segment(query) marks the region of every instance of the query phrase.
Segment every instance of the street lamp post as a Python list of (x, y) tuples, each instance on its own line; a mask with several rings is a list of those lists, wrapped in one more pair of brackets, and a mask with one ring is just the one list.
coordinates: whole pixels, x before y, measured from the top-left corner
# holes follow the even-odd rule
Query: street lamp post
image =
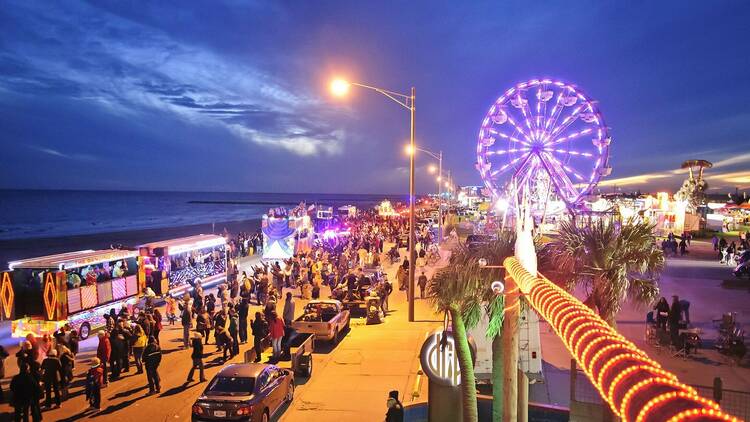
[(352, 85), (372, 90), (377, 92), (389, 98), (408, 110), (410, 114), (410, 151), (412, 151), (410, 155), (409, 198), (409, 262), (408, 283), (409, 321), (414, 323), (414, 301), (416, 258), (415, 243), (416, 245), (415, 230), (415, 164), (413, 152), (416, 148), (415, 143), (415, 87), (411, 87), (410, 95), (403, 94), (363, 84), (351, 82), (340, 79), (337, 79), (331, 82), (330, 88), (335, 95), (342, 96), (346, 94)]
[[(436, 177), (438, 192), (439, 218), (438, 225), (438, 245), (443, 238), (442, 227), (442, 218), (443, 214), (442, 207), (442, 176), (443, 172), (442, 168), (443, 156), (442, 150), (437, 153), (424, 149), (417, 147), (416, 150), (427, 154), (438, 161), (437, 179)], [(434, 170), (434, 167), (431, 169)]]

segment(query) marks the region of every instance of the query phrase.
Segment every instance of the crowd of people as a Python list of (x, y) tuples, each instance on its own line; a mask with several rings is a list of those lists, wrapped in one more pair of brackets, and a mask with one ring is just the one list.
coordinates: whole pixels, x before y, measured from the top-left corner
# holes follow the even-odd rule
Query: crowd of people
[[(381, 218), (371, 213), (364, 213), (346, 220), (345, 235), (321, 239), (288, 259), (273, 263), (263, 262), (237, 274), (233, 274), (214, 292), (205, 292), (199, 279), (194, 281), (192, 291), (179, 298), (166, 297), (164, 313), (152, 304), (153, 296), (149, 295), (144, 311), (124, 306), (118, 311), (112, 309), (104, 315), (106, 328), (97, 333), (98, 343), (95, 357), (88, 364), (84, 391), (92, 409), (101, 409), (101, 390), (134, 369), (136, 375), (144, 373), (149, 395), (162, 392), (159, 370), (162, 354), (159, 338), (165, 324), (182, 326), (182, 348), (191, 350), (191, 364), (186, 376), (186, 383), (193, 382), (196, 370), (200, 382), (205, 382), (204, 359), (212, 353), (218, 354), (217, 362), (224, 362), (238, 355), (242, 344), (253, 341), (256, 363), (260, 359), (264, 344), (270, 343), (273, 351), (272, 361), (282, 358), (283, 339), (288, 338), (296, 304), (291, 290), (297, 290), (302, 299), (319, 299), (322, 286), (329, 286), (332, 291), (341, 291), (348, 298), (356, 297), (361, 288), (370, 286), (379, 297), (383, 313), (388, 313), (388, 297), (394, 288), (385, 276), (375, 284), (365, 269), (377, 268), (381, 263), (386, 242), (398, 243), (406, 232), (407, 221), (397, 218)], [(40, 400), (48, 408), (61, 406), (67, 398), (78, 349), (78, 333), (66, 326), (50, 336), (36, 337), (30, 333), (17, 355), (19, 374), (13, 378), (10, 386), (17, 420), (41, 420)], [(259, 234), (240, 233), (233, 241), (239, 256), (259, 253), (262, 243)], [(407, 258), (399, 266), (399, 288), (406, 289), (405, 274), (410, 264)], [(422, 250), (426, 250), (432, 240), (429, 231), (418, 232), (418, 240)], [(284, 288), (288, 289), (285, 295), (281, 315), (276, 312)], [(424, 290), (426, 279), (423, 271), (419, 279), (420, 290)], [(252, 305), (262, 308), (251, 316)], [(205, 347), (214, 344), (215, 348), (210, 354)], [(423, 253), (416, 263), (424, 265)], [(4, 352), (0, 349), (0, 363)]]
[(719, 238), (716, 234), (712, 238), (712, 244), (714, 251), (718, 253), (718, 258), (720, 263), (732, 266), (737, 265), (739, 260), (746, 252), (750, 251), (750, 232), (741, 233), (739, 237), (739, 244), (735, 241), (728, 242), (724, 237)]

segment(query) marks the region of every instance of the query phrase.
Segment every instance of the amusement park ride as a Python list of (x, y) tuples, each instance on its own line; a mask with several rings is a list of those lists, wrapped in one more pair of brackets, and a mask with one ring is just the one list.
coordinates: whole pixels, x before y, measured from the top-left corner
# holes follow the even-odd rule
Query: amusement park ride
[(602, 115), (595, 102), (574, 85), (550, 79), (534, 79), (518, 84), (505, 91), (492, 105), (482, 122), (477, 145), (477, 166), (489, 195), (505, 208), (507, 203), (508, 214), (515, 215), (521, 201), (529, 206), (535, 220), (543, 221), (545, 216), (561, 214), (566, 210), (571, 213), (586, 212), (585, 199), (593, 190), (601, 178), (610, 174), (609, 157), (610, 135)]

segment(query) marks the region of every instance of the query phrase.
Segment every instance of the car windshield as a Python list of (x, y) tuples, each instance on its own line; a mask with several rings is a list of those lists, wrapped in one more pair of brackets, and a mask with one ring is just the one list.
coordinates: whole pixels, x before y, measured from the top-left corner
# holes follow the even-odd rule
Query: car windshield
[(207, 393), (215, 395), (226, 395), (249, 394), (253, 393), (255, 382), (255, 378), (245, 377), (222, 377), (220, 376), (213, 379), (207, 389)]

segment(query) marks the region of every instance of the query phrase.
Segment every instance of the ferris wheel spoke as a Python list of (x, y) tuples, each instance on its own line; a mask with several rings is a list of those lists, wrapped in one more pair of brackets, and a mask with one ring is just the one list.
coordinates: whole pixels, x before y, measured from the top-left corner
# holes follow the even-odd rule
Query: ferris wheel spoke
[(541, 153), (539, 156), (542, 164), (550, 175), (550, 178), (555, 185), (563, 200), (569, 203), (575, 200), (579, 193), (563, 168), (563, 165), (554, 157), (547, 153)]
[(512, 168), (520, 161), (524, 159), (527, 159), (530, 154), (528, 151), (520, 156), (513, 159), (507, 163), (499, 167), (498, 169), (491, 172), (490, 176), (494, 178), (504, 173)]
[(493, 129), (489, 129), (489, 133), (500, 137), (509, 141), (521, 144), (527, 147), (529, 147), (532, 145), (528, 142), (526, 142), (519, 139), (514, 136), (511, 136)]
[(577, 107), (572, 111), (570, 115), (565, 117), (559, 126), (554, 127), (548, 138), (553, 138), (561, 133), (577, 119), (584, 106), (581, 105)]
[(564, 107), (562, 104), (563, 92), (560, 92), (557, 97), (556, 103), (551, 112), (549, 116), (546, 120), (544, 127), (545, 130), (547, 130), (555, 125), (560, 114), (562, 114)]
[(549, 147), (575, 139), (581, 136), (589, 134), (593, 132), (593, 128), (588, 127), (579, 131), (571, 133), (566, 136), (560, 137), (552, 141), (548, 141), (543, 144), (547, 147)]
[(515, 129), (515, 130), (519, 132), (528, 143), (529, 145), (533, 142), (532, 141), (530, 137), (517, 123), (511, 116), (508, 116), (508, 121)]

